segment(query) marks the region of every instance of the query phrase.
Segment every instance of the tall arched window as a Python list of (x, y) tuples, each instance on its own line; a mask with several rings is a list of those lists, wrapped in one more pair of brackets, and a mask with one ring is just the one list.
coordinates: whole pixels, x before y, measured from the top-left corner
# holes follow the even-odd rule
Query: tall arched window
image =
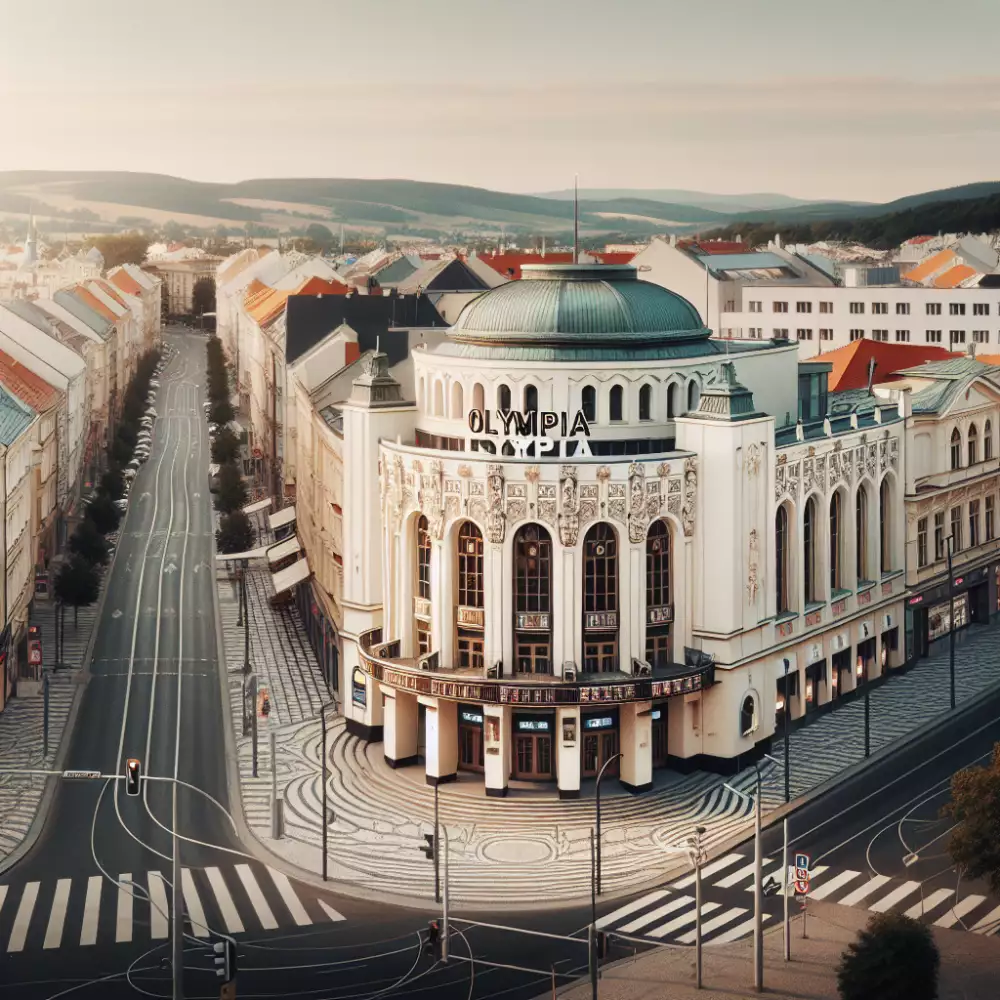
[(975, 424), (971, 424), (969, 428), (967, 440), (968, 463), (969, 467), (978, 463), (978, 431)]
[(623, 388), (619, 385), (615, 385), (610, 389), (609, 398), (609, 421), (621, 421), (623, 418)]
[(892, 570), (891, 519), (890, 501), (891, 497), (890, 484), (888, 478), (884, 478), (881, 484), (879, 492), (879, 521), (880, 543), (880, 563), (882, 574)]
[(858, 582), (868, 579), (867, 573), (868, 561), (867, 542), (868, 520), (868, 502), (866, 488), (862, 486), (857, 490), (855, 509), (856, 573)]
[(462, 668), (480, 670), (484, 669), (484, 592), (483, 539), (480, 530), (471, 522), (465, 520), (460, 527), (457, 539), (457, 603), (459, 607), (457, 612), (456, 629), (458, 665)]
[(667, 390), (667, 415), (668, 419), (672, 419), (676, 416), (677, 404), (677, 388), (676, 384), (671, 384)]
[(444, 401), (443, 386), (441, 380), (435, 380), (434, 385), (434, 405), (433, 412), (434, 416), (444, 416), (445, 412), (444, 405)]
[(515, 586), (514, 604), (515, 622), (516, 672), (552, 674), (551, 645), (552, 641), (551, 608), (552, 546), (550, 534), (540, 525), (528, 524), (519, 529), (514, 540)]
[(473, 388), (473, 408), (481, 411), (485, 409), (485, 397), (484, 388), (481, 383), (476, 383)]
[(462, 384), (456, 381), (452, 384), (451, 395), (451, 419), (461, 419), (464, 412), (464, 392)]
[(663, 520), (656, 520), (651, 524), (647, 534), (646, 547), (646, 642), (645, 646), (646, 660), (654, 667), (667, 667), (671, 661), (670, 636), (670, 623), (672, 619), (671, 598), (671, 549), (669, 528)]
[(497, 407), (499, 410), (508, 411), (511, 409), (511, 392), (509, 386), (505, 384), (501, 384), (498, 388), (497, 393)]
[(583, 543), (584, 568), (584, 670), (588, 672), (605, 672), (618, 670), (618, 580), (617, 537), (613, 528), (605, 522), (598, 522), (588, 531)]
[[(416, 589), (417, 597), (426, 602), (431, 601), (431, 540), (427, 518), (421, 514), (416, 523), (416, 564), (417, 572)], [(425, 655), (431, 651), (431, 621), (429, 603), (416, 607), (414, 616), (416, 632), (416, 643), (418, 655)]]
[(951, 469), (954, 470), (961, 468), (961, 461), (962, 443), (960, 431), (956, 427), (952, 433), (950, 441), (950, 449)]
[(776, 609), (779, 614), (790, 610), (789, 562), (790, 554), (790, 541), (788, 508), (784, 505), (778, 507), (775, 518), (776, 578)]
[(640, 387), (638, 404), (639, 420), (647, 421), (651, 419), (652, 388), (648, 383)]
[(524, 408), (523, 412), (530, 412), (538, 410), (538, 391), (536, 386), (529, 384), (524, 388)]
[(596, 389), (592, 386), (584, 386), (581, 395), (581, 406), (585, 419), (590, 423), (594, 423), (597, 419), (596, 396)]
[(807, 604), (817, 602), (818, 594), (816, 567), (816, 536), (818, 525), (816, 513), (816, 502), (814, 497), (810, 497), (807, 501), (804, 511), (803, 530), (803, 559), (804, 599)]
[(830, 507), (829, 542), (830, 578), (831, 593), (842, 588), (842, 582), (841, 548), (842, 544), (842, 501), (840, 492), (835, 492), (831, 498)]
[(993, 457), (993, 437), (991, 421), (987, 420), (984, 426), (983, 447), (984, 445), (984, 461), (990, 461)]
[(700, 398), (700, 388), (697, 382), (693, 380), (689, 383), (688, 392), (687, 408), (689, 412), (694, 412), (698, 406)]

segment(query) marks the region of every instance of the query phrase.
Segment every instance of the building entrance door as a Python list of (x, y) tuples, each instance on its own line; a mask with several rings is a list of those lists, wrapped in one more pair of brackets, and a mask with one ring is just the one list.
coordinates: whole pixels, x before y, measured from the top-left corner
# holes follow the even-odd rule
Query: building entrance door
[(552, 778), (552, 741), (550, 735), (533, 735), (519, 734), (515, 737), (514, 776), (519, 779), (530, 780), (548, 780)]
[[(582, 776), (587, 777), (595, 777), (606, 762), (618, 752), (618, 735), (617, 731), (585, 734), (582, 747)], [(618, 759), (608, 769), (606, 773), (613, 776), (618, 774)]]
[(651, 727), (652, 753), (653, 767), (666, 767), (668, 754), (667, 723), (667, 709), (654, 709)]
[(459, 726), (460, 758), (460, 765), (462, 769), (480, 771), (484, 770), (482, 730), (480, 727), (468, 726)]

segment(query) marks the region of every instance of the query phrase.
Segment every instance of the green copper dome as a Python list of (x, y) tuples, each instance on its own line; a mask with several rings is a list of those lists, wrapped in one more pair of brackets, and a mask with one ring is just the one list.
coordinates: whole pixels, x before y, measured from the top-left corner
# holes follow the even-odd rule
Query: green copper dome
[(485, 293), (467, 305), (448, 335), (454, 341), (465, 344), (576, 347), (590, 344), (623, 348), (707, 340), (710, 333), (689, 301), (658, 285), (639, 280), (633, 266), (536, 264), (522, 266), (522, 280), (508, 282)]

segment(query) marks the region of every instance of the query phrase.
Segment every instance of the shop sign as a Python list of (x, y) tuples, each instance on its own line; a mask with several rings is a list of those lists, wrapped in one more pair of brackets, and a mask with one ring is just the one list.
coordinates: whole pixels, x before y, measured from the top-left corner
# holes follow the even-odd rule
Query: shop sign
[(647, 623), (650, 625), (656, 625), (672, 623), (674, 619), (674, 610), (672, 605), (665, 605), (661, 606), (652, 606), (647, 609)]
[(583, 727), (587, 730), (594, 730), (614, 728), (615, 720), (613, 716), (599, 716), (597, 717), (591, 717), (583, 719)]
[(662, 709), (654, 709), (651, 714), (652, 721), (659, 721), (662, 716)]
[(567, 443), (575, 443), (574, 457), (592, 457), (589, 446), (590, 426), (581, 409), (572, 415), (567, 411), (530, 411), (525, 413), (509, 410), (484, 410), (474, 409), (469, 412), (468, 425), (472, 435), (469, 442), (476, 442), (469, 450), (481, 450), (496, 454), (502, 450), (497, 447), (498, 441), (510, 444), (515, 457), (568, 457)]
[(516, 628), (519, 630), (533, 630), (546, 631), (550, 629), (550, 617), (548, 613), (536, 612), (532, 613), (517, 613), (516, 618)]
[(608, 612), (588, 613), (585, 616), (584, 627), (588, 630), (593, 630), (616, 629), (618, 626), (618, 615), (617, 611), (606, 611)]
[(804, 896), (808, 894), (810, 886), (810, 873), (811, 859), (809, 855), (805, 853), (796, 853), (795, 858), (794, 887), (796, 894)]
[(835, 616), (842, 614), (846, 611), (846, 600), (841, 600), (836, 602), (832, 606), (832, 614)]
[(793, 625), (791, 621), (778, 625), (778, 635), (783, 638), (791, 635), (793, 630)]
[(577, 721), (575, 717), (568, 717), (563, 720), (562, 725), (562, 739), (564, 744), (571, 745), (576, 744), (577, 725)]
[(526, 717), (522, 716), (516, 718), (516, 728), (518, 732), (541, 733), (550, 733), (552, 729), (552, 720), (547, 717)]
[(363, 708), (367, 707), (367, 691), (365, 674), (359, 668), (355, 668), (352, 675), (352, 701), (354, 705)]
[(887, 595), (891, 594), (893, 589), (893, 585), (892, 581), (882, 583), (882, 594)]
[(460, 712), (460, 721), (466, 724), (481, 726), (483, 725), (484, 717), (482, 711), (463, 709)]
[(915, 606), (921, 604), (924, 600), (924, 595), (916, 595), (918, 596), (911, 597), (908, 601), (908, 606)]
[(858, 641), (861, 642), (871, 638), (873, 634), (873, 623), (867, 621), (859, 623), (857, 630)]

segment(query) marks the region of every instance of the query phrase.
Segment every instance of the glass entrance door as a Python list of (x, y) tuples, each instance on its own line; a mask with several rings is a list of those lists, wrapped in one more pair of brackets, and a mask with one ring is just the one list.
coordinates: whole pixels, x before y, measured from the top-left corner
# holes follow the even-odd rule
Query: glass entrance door
[[(615, 755), (618, 751), (618, 735), (617, 731), (598, 733), (591, 733), (584, 736), (582, 747), (582, 776), (587, 777), (596, 777), (605, 762)], [(617, 759), (607, 770), (606, 775), (617, 775), (619, 761)]]
[(460, 754), (460, 765), (463, 769), (480, 771), (484, 770), (482, 728), (471, 726), (459, 726)]
[(666, 709), (660, 709), (660, 718), (654, 718), (652, 722), (652, 758), (654, 767), (666, 767), (668, 753), (667, 728), (667, 714)]
[(552, 743), (550, 735), (531, 735), (519, 734), (515, 737), (514, 774), (516, 778), (527, 780), (546, 780), (552, 778), (552, 758), (551, 749)]

